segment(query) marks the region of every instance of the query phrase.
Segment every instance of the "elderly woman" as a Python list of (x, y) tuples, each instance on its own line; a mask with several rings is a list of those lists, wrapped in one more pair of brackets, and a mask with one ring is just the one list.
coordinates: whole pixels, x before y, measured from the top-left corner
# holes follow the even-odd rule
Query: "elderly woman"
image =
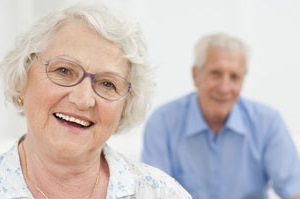
[(52, 13), (39, 21), (28, 33), (23, 35), (18, 41), (15, 48), (4, 59), (1, 64), (6, 96), (14, 105), (18, 107), (26, 118), (27, 128), (26, 134), (6, 153), (0, 156), (0, 198), (43, 198), (63, 199), (108, 198), (178, 198), (182, 199), (191, 197), (176, 181), (158, 169), (136, 162), (131, 161), (111, 149), (106, 142), (112, 134), (127, 130), (141, 122), (144, 117), (148, 102), (149, 89), (153, 84), (149, 77), (149, 69), (145, 57), (145, 48), (137, 25), (133, 23), (128, 23), (114, 15), (105, 6), (91, 6), (79, 4), (68, 8)]

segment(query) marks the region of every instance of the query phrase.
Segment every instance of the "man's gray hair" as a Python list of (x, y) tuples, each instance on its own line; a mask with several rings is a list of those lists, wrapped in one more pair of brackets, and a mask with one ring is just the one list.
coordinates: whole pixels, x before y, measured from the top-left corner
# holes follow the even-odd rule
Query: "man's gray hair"
[(194, 50), (194, 58), (195, 56), (194, 62), (194, 66), (198, 67), (199, 69), (205, 64), (207, 56), (207, 53), (210, 48), (215, 48), (222, 49), (228, 51), (241, 53), (245, 55), (246, 62), (247, 64), (248, 56), (248, 47), (246, 43), (240, 39), (236, 37), (223, 33), (215, 33), (217, 34), (213, 34), (207, 35), (201, 38), (196, 44)]

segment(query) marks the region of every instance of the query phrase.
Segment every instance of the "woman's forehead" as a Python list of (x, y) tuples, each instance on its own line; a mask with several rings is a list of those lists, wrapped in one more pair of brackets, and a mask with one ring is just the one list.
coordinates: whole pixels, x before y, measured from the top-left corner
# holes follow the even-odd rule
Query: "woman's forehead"
[(61, 55), (67, 56), (75, 60), (80, 64), (86, 67), (92, 67), (96, 66), (101, 67), (105, 67), (122, 66), (123, 70), (127, 69), (123, 72), (127, 74), (130, 63), (124, 56), (123, 50), (118, 46), (114, 43), (108, 40), (103, 37), (89, 26), (82, 22), (77, 23), (75, 22), (69, 22), (63, 26), (56, 32), (52, 35), (46, 48), (42, 55), (44, 58), (49, 59), (56, 56)]

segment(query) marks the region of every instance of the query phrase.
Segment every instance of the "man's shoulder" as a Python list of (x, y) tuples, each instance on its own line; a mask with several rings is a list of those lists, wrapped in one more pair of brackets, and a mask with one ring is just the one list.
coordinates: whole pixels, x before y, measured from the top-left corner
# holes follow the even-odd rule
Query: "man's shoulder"
[(239, 109), (246, 111), (251, 114), (258, 115), (266, 116), (279, 115), (279, 112), (275, 108), (270, 105), (263, 102), (262, 102), (248, 98), (242, 97), (241, 96), (237, 102), (237, 105)]
[(167, 113), (168, 114), (172, 113), (175, 114), (182, 114), (182, 112), (186, 110), (189, 105), (190, 105), (192, 100), (196, 97), (196, 93), (194, 92), (192, 93), (190, 93), (167, 102), (157, 107), (153, 112), (155, 114), (163, 114)]

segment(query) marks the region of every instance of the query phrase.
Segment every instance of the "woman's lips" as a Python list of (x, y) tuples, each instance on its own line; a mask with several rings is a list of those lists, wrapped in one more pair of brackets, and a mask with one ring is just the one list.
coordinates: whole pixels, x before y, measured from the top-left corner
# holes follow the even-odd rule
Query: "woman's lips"
[(93, 123), (90, 121), (83, 120), (75, 117), (66, 115), (61, 113), (54, 113), (53, 115), (58, 119), (65, 121), (69, 123), (76, 124), (78, 126), (85, 128), (90, 127)]

